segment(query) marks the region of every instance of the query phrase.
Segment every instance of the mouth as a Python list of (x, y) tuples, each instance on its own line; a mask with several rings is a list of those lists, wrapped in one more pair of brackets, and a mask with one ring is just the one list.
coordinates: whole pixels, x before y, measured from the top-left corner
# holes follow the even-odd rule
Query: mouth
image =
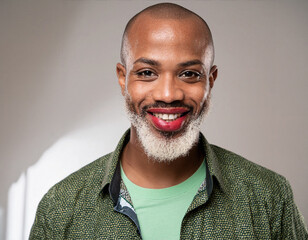
[(176, 107), (178, 108), (151, 108), (147, 110), (147, 113), (152, 123), (158, 130), (167, 132), (178, 131), (182, 128), (184, 124), (188, 114), (190, 111), (189, 109), (180, 107)]

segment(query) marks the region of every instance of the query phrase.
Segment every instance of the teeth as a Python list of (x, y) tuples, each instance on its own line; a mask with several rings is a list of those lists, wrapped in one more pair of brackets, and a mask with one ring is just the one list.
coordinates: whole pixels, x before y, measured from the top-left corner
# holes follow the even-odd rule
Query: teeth
[(165, 121), (172, 121), (180, 117), (182, 115), (180, 114), (165, 114), (157, 113), (153, 113), (154, 116), (161, 119)]

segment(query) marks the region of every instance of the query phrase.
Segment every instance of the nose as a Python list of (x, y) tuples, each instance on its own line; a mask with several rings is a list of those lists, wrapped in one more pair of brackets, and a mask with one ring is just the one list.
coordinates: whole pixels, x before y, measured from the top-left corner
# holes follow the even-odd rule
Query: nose
[(161, 101), (166, 103), (170, 103), (176, 101), (180, 101), (184, 99), (184, 92), (182, 88), (180, 83), (173, 74), (164, 74), (159, 77), (156, 82), (152, 95), (155, 101)]

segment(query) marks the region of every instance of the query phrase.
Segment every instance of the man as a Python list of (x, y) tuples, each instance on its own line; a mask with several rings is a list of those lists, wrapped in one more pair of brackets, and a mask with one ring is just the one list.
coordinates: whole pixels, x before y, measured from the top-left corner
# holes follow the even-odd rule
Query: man
[(286, 179), (231, 152), (209, 144), (200, 132), (200, 125), (209, 108), (211, 92), (217, 77), (217, 68), (214, 64), (214, 50), (211, 32), (203, 19), (194, 13), (175, 4), (165, 3), (152, 6), (139, 13), (129, 21), (123, 34), (121, 54), (121, 64), (117, 63), (117, 74), (131, 124), (131, 129), (125, 133), (114, 152), (99, 159), (71, 175), (53, 187), (44, 197), (39, 205), (36, 218), (29, 239), (201, 239), (307, 239), (308, 235), (302, 218), (293, 200), (292, 191)]

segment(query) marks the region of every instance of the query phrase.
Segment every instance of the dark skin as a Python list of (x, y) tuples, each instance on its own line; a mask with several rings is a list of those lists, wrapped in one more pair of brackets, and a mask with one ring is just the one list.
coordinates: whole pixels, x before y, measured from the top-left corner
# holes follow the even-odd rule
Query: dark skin
[[(211, 66), (209, 59), (208, 43), (203, 39), (206, 39), (206, 31), (200, 31), (200, 20), (193, 17), (184, 20), (164, 19), (156, 19), (146, 14), (141, 14), (130, 30), (128, 36), (129, 47), (125, 65), (117, 63), (117, 74), (123, 95), (127, 92), (130, 96), (134, 108), (137, 114), (141, 114), (143, 107), (158, 101), (167, 103), (180, 102), (193, 107), (182, 127), (174, 133), (174, 138), (181, 136), (192, 116), (198, 115), (204, 105), (217, 77), (217, 66)], [(204, 154), (197, 145), (193, 146), (188, 155), (169, 162), (157, 162), (146, 155), (139, 141), (136, 130), (132, 125), (131, 130), (130, 141), (125, 147), (121, 157), (121, 161), (124, 172), (132, 182), (142, 187), (156, 189), (170, 187), (183, 182), (193, 174), (201, 164), (204, 158)], [(145, 118), (152, 132), (159, 137), (163, 137), (160, 130), (153, 125), (147, 114)]]

